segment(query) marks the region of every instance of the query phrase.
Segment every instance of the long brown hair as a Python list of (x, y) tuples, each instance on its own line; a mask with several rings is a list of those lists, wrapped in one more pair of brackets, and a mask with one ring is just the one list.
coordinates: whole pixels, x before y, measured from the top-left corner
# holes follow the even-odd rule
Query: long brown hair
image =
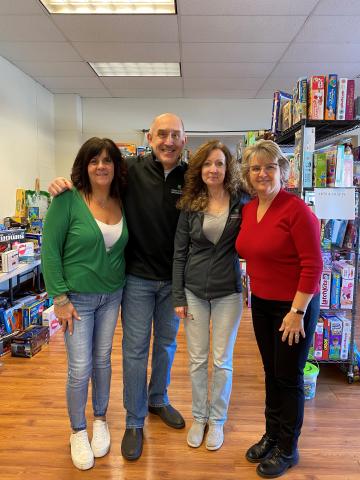
[(201, 145), (190, 160), (188, 169), (185, 175), (185, 184), (183, 188), (183, 194), (176, 206), (180, 209), (191, 211), (202, 211), (206, 209), (209, 201), (208, 190), (206, 185), (202, 179), (202, 166), (209, 156), (211, 152), (218, 149), (222, 151), (225, 156), (226, 164), (226, 169), (224, 181), (224, 188), (231, 194), (235, 194), (240, 188), (241, 184), (238, 164), (231, 154), (228, 148), (221, 142), (217, 140), (213, 140)]

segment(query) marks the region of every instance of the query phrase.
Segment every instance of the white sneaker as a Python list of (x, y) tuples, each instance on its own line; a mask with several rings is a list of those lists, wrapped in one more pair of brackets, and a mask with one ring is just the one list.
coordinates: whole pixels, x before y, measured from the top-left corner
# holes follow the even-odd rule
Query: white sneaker
[(191, 427), (188, 432), (187, 437), (187, 442), (190, 447), (197, 448), (201, 446), (203, 440), (205, 428), (206, 428), (206, 423), (201, 423), (197, 421), (194, 421)]
[(210, 424), (209, 427), (208, 433), (206, 437), (206, 448), (209, 450), (215, 450), (219, 449), (222, 445), (224, 440), (223, 425), (221, 424)]
[(91, 447), (95, 458), (104, 457), (108, 452), (110, 448), (110, 434), (107, 422), (99, 419), (95, 419), (93, 423), (93, 435), (91, 443)]
[(92, 468), (94, 464), (94, 455), (89, 442), (88, 435), (86, 430), (82, 430), (71, 434), (70, 439), (71, 456), (74, 466), (81, 470), (86, 470)]

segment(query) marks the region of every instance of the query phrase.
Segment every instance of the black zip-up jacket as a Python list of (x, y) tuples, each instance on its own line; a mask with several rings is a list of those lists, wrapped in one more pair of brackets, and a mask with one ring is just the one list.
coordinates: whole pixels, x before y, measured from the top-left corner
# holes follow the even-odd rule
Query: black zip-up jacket
[(165, 181), (163, 165), (155, 159), (152, 153), (143, 156), (126, 159), (128, 171), (128, 186), (124, 198), (125, 213), (129, 232), (129, 241), (126, 250), (126, 269), (128, 273), (150, 280), (171, 281), (174, 239), (177, 223), (180, 211), (176, 209), (176, 203), (182, 192), (186, 164), (180, 164), (170, 172)]
[(174, 307), (187, 305), (185, 293), (185, 287), (198, 297), (205, 300), (226, 296), (241, 291), (241, 275), (239, 261), (235, 247), (235, 243), (240, 227), (242, 206), (249, 201), (249, 195), (243, 192), (236, 197), (231, 197), (229, 215), (223, 232), (217, 244), (213, 244), (203, 233), (204, 212), (181, 211), (175, 238), (174, 260), (173, 267), (173, 299)]

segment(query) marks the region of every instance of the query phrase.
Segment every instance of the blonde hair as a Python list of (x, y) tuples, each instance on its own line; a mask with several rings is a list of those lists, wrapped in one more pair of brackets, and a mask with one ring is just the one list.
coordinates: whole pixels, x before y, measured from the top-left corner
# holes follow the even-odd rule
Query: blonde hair
[(185, 182), (182, 196), (177, 204), (177, 208), (192, 211), (204, 211), (208, 204), (209, 199), (207, 186), (202, 179), (202, 166), (209, 156), (211, 152), (218, 149), (222, 151), (225, 157), (226, 163), (226, 169), (224, 181), (224, 188), (231, 194), (238, 192), (241, 186), (240, 170), (237, 161), (234, 159), (229, 150), (224, 144), (217, 140), (212, 140), (200, 146), (199, 148), (191, 158), (189, 164), (185, 177)]
[(271, 140), (261, 140), (246, 148), (243, 153), (241, 163), (241, 173), (242, 179), (247, 189), (251, 193), (255, 193), (255, 191), (251, 184), (249, 175), (250, 171), (250, 163), (253, 158), (257, 156), (264, 157), (278, 163), (280, 169), (281, 185), (283, 187), (289, 178), (290, 168), (289, 160), (285, 156), (279, 146)]

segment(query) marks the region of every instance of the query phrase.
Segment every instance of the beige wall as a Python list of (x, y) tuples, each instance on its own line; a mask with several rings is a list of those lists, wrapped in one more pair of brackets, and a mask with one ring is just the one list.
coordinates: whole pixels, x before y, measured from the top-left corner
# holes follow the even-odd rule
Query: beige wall
[(34, 189), (35, 178), (39, 176), (42, 188), (46, 190), (49, 180), (55, 176), (54, 133), (54, 97), (51, 93), (6, 60), (0, 57), (0, 194), (0, 224), (5, 216), (13, 215), (15, 210), (15, 190), (19, 188)]

